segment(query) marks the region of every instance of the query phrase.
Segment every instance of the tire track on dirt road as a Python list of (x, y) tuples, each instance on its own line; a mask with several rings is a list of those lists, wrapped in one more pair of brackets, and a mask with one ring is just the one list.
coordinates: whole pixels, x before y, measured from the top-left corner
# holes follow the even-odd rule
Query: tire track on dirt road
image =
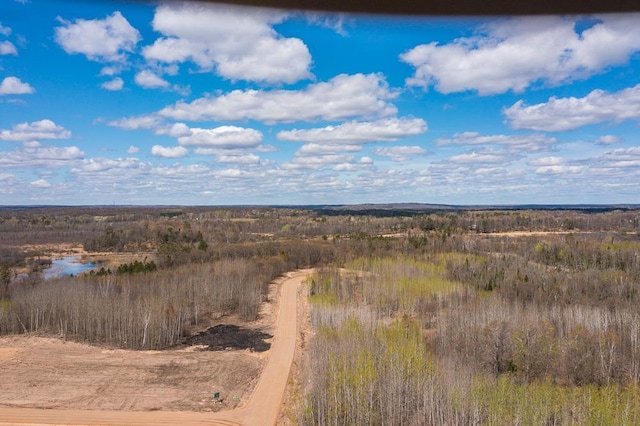
[(164, 411), (139, 412), (134, 411), (37, 409), (29, 408), (0, 408), (0, 424), (25, 425), (143, 425), (174, 425), (178, 424), (231, 426), (235, 425), (256, 426), (275, 425), (281, 406), (294, 356), (298, 326), (296, 313), (297, 307), (297, 288), (313, 270), (307, 269), (287, 273), (282, 283), (276, 330), (268, 361), (247, 404), (237, 409), (212, 413)]

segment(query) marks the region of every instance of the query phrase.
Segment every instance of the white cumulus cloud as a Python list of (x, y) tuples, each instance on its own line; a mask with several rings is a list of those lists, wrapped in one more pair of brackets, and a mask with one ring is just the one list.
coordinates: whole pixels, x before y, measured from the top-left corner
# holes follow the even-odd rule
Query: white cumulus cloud
[(178, 141), (181, 146), (191, 146), (205, 148), (234, 149), (243, 148), (256, 148), (261, 142), (263, 137), (262, 133), (254, 129), (231, 126), (220, 126), (220, 127), (208, 129), (198, 128), (191, 128), (189, 135), (179, 137)]
[(311, 156), (303, 155), (299, 155), (296, 153), (290, 162), (282, 163), (281, 167), (284, 169), (321, 169), (330, 166), (334, 167), (341, 164), (353, 162), (353, 156), (333, 154)]
[(72, 166), (84, 158), (84, 153), (78, 148), (74, 146), (62, 148), (47, 146), (32, 145), (34, 146), (24, 146), (11, 152), (5, 153), (0, 157), (0, 167), (13, 168), (51, 168), (68, 166)]
[(159, 157), (168, 158), (179, 158), (184, 157), (188, 155), (188, 150), (182, 146), (170, 147), (166, 147), (159, 145), (154, 145), (151, 151), (152, 155)]
[(551, 97), (547, 102), (533, 105), (527, 105), (521, 100), (507, 108), (503, 112), (511, 127), (518, 129), (528, 129), (546, 131), (562, 131), (575, 129), (587, 125), (610, 121), (617, 123), (627, 120), (640, 120), (640, 84), (633, 87), (610, 93), (600, 89), (594, 90), (584, 97), (580, 98), (573, 97), (561, 98)]
[(47, 181), (43, 179), (39, 179), (30, 183), (30, 185), (35, 187), (42, 188), (46, 188), (51, 187), (51, 184)]
[(603, 145), (610, 145), (618, 143), (622, 140), (620, 137), (613, 135), (603, 135), (599, 137), (598, 142)]
[(9, 36), (11, 34), (12, 30), (10, 27), (3, 26), (1, 22), (0, 25), (0, 34), (5, 36)]
[(234, 155), (220, 155), (216, 157), (217, 162), (224, 163), (230, 163), (250, 165), (259, 164), (260, 162), (260, 157), (254, 154), (250, 154)]
[(71, 132), (62, 126), (55, 124), (52, 120), (44, 119), (39, 121), (28, 123), (27, 122), (16, 125), (10, 130), (0, 130), (0, 140), (10, 141), (29, 142), (37, 141), (45, 139), (67, 139), (71, 137)]
[(567, 160), (565, 158), (553, 156), (543, 157), (532, 160), (528, 162), (529, 165), (536, 166), (555, 166), (565, 164)]
[(480, 27), (476, 36), (458, 39), (448, 44), (441, 45), (436, 42), (420, 45), (401, 55), (401, 59), (415, 67), (415, 75), (407, 80), (408, 84), (426, 88), (433, 86), (442, 93), (447, 93), (474, 90), (483, 96), (510, 91), (520, 92), (538, 81), (553, 85), (588, 77), (609, 67), (626, 63), (632, 54), (640, 49), (640, 14), (612, 15), (596, 17), (596, 22), (580, 33), (576, 29), (579, 22), (575, 19), (556, 17), (527, 17), (502, 20)]
[(0, 42), (0, 55), (13, 55), (17, 56), (18, 54), (16, 47), (11, 42), (7, 41), (2, 41), (4, 42)]
[(104, 66), (101, 70), (99, 74), (101, 76), (112, 76), (120, 74), (122, 71), (122, 67), (119, 63), (114, 65)]
[(35, 89), (27, 83), (23, 83), (19, 78), (12, 76), (3, 79), (0, 83), (0, 96), (3, 95), (31, 94), (35, 92)]
[(145, 115), (143, 116), (129, 117), (123, 118), (116, 120), (110, 121), (108, 124), (111, 126), (120, 128), (126, 130), (151, 129), (155, 129), (162, 125), (162, 120), (158, 117), (151, 115)]
[(115, 79), (105, 82), (101, 85), (101, 87), (107, 90), (114, 91), (118, 91), (123, 89), (124, 85), (124, 81), (119, 77), (115, 78)]
[(606, 166), (612, 168), (640, 168), (640, 147), (631, 147), (629, 148), (621, 148), (610, 151), (604, 154), (601, 159)]
[(530, 135), (482, 135), (477, 132), (462, 132), (456, 134), (451, 138), (441, 138), (435, 141), (437, 146), (452, 146), (496, 145), (503, 146), (513, 152), (533, 152), (547, 150), (558, 141), (557, 139), (538, 134)]
[(394, 118), (378, 120), (374, 122), (359, 122), (353, 121), (342, 124), (338, 126), (330, 126), (315, 129), (282, 131), (277, 134), (278, 140), (320, 143), (351, 144), (360, 144), (372, 142), (389, 141), (395, 141), (404, 137), (421, 134), (427, 131), (427, 124), (423, 119)]
[(475, 150), (452, 156), (450, 159), (451, 162), (461, 164), (488, 164), (507, 163), (512, 159), (505, 152), (486, 148), (478, 150)]
[(140, 33), (134, 28), (120, 12), (117, 11), (103, 19), (95, 19), (91, 20), (79, 19), (71, 22), (59, 19), (63, 25), (55, 29), (55, 40), (68, 54), (82, 54), (91, 60), (102, 62), (126, 62), (127, 52), (133, 52), (141, 37)]
[(394, 161), (405, 161), (410, 159), (416, 156), (426, 155), (430, 153), (429, 151), (419, 146), (398, 146), (394, 147), (389, 147), (377, 148), (373, 151), (376, 155), (389, 158)]
[(234, 80), (261, 81), (271, 83), (291, 83), (311, 77), (309, 70), (311, 62), (311, 56), (306, 45), (298, 38), (284, 37), (276, 32), (272, 25), (280, 23), (287, 17), (286, 13), (278, 10), (240, 7), (227, 5), (198, 3), (176, 3), (160, 4), (156, 10), (152, 25), (154, 29), (164, 35), (143, 49), (143, 54), (148, 61), (153, 62), (174, 63), (193, 62), (203, 70), (214, 70), (221, 76)]
[(305, 156), (328, 155), (338, 154), (344, 152), (357, 152), (362, 150), (362, 145), (348, 145), (326, 144), (309, 143), (302, 146), (296, 153), (296, 155), (301, 156)]
[(581, 173), (584, 169), (584, 166), (576, 165), (568, 165), (562, 164), (560, 165), (553, 165), (538, 167), (535, 171), (536, 175), (537, 174), (558, 175), (575, 174)]
[(237, 90), (215, 97), (203, 97), (189, 103), (179, 102), (158, 112), (160, 116), (180, 120), (244, 120), (248, 119), (261, 121), (270, 124), (282, 122), (329, 120), (342, 120), (352, 118), (378, 118), (396, 114), (397, 108), (387, 101), (396, 97), (396, 93), (391, 91), (381, 74), (359, 74), (351, 75), (341, 74), (328, 81), (312, 84), (302, 90)]
[(135, 75), (135, 82), (140, 86), (146, 88), (166, 88), (170, 86), (169, 82), (160, 77), (151, 71), (147, 70), (143, 70)]
[[(137, 158), (120, 158), (116, 159), (98, 158), (90, 158), (84, 160), (70, 171), (74, 173), (87, 175), (92, 174), (94, 175), (106, 172), (113, 172), (110, 177), (122, 176), (126, 176), (133, 172), (139, 171), (143, 171), (149, 167), (149, 163), (141, 163)], [(100, 179), (104, 179), (104, 174)]]

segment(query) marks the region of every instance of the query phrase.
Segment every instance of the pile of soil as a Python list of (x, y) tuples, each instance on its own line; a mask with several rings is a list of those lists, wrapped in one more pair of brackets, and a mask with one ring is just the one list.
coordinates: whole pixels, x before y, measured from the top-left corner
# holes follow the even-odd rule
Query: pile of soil
[(198, 345), (202, 345), (207, 346), (202, 350), (216, 351), (249, 349), (254, 352), (263, 352), (269, 350), (272, 344), (265, 341), (272, 338), (273, 335), (257, 330), (242, 327), (230, 324), (221, 324), (210, 328), (186, 339), (184, 343), (191, 346)]

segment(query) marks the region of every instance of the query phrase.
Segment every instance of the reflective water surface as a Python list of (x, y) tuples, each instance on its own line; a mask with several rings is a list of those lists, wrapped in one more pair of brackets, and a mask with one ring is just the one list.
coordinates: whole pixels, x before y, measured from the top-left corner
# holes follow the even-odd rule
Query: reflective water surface
[(57, 259), (53, 259), (51, 267), (44, 270), (44, 278), (49, 279), (69, 275), (76, 275), (89, 270), (95, 267), (94, 262), (85, 263), (81, 263), (80, 256), (67, 256)]

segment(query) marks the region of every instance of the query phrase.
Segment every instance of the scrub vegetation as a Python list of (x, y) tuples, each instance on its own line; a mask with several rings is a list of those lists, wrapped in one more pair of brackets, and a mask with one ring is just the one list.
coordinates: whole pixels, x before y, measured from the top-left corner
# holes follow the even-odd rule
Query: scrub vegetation
[[(170, 347), (210, 326), (213, 319), (232, 314), (248, 320), (256, 319), (270, 280), (289, 269), (316, 267), (308, 285), (313, 336), (308, 342), (294, 420), (299, 424), (333, 425), (490, 424), (639, 424), (640, 416), (640, 211), (631, 208), (533, 209), (459, 209), (371, 206), (364, 208), (171, 208), (149, 207), (0, 209), (0, 333), (37, 333), (117, 347), (137, 349)], [(41, 272), (55, 245), (76, 244), (89, 259), (95, 254), (140, 254), (144, 256), (76, 277), (43, 280)]]
[(471, 213), (451, 217), (458, 225), (424, 231), (404, 239), (414, 250), (380, 256), (367, 256), (320, 270), (310, 282), (313, 325), (316, 331), (309, 353), (308, 384), (300, 405), (298, 423), (324, 425), (353, 424), (409, 425), (416, 424), (638, 424), (640, 420), (640, 294), (640, 245), (636, 215), (621, 222), (623, 215), (615, 213), (567, 216), (561, 221), (551, 213), (532, 213), (560, 225), (531, 227), (526, 231), (489, 223), (489, 219), (502, 215), (507, 221), (522, 220), (523, 213), (504, 212), (478, 213), (486, 228), (500, 227), (499, 232), (478, 232), (478, 226), (460, 227)]

